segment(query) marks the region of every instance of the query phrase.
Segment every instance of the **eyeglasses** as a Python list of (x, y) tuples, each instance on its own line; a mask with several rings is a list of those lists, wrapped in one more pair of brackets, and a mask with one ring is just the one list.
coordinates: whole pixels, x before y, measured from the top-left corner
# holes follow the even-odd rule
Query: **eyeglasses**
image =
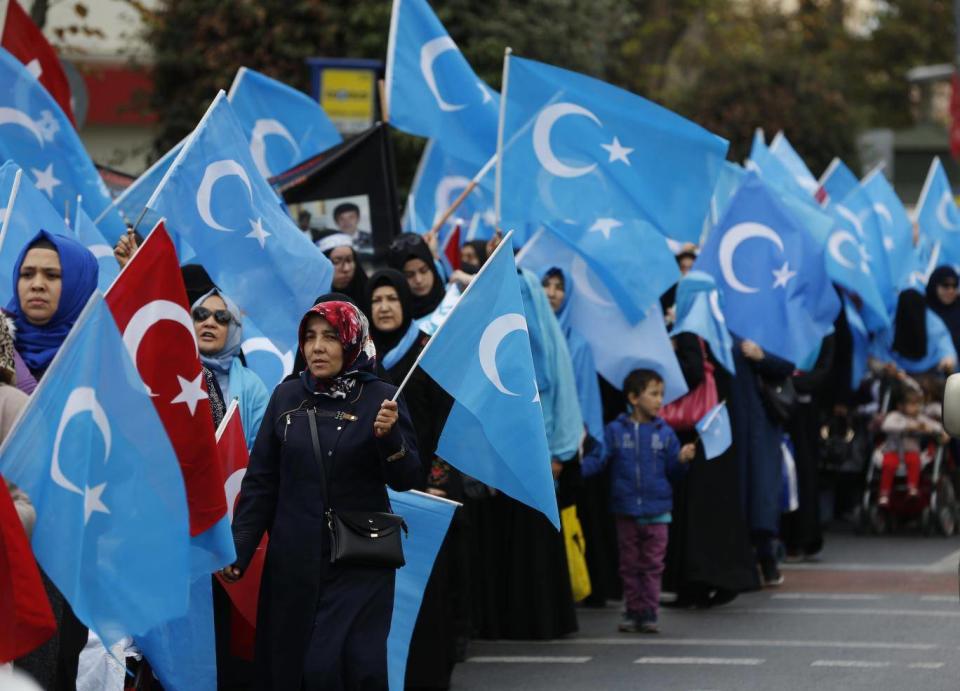
[(204, 307), (197, 307), (192, 310), (192, 316), (194, 321), (198, 323), (205, 321), (212, 315), (214, 319), (217, 323), (225, 326), (230, 324), (233, 318), (231, 314), (228, 310), (224, 309), (213, 311)]

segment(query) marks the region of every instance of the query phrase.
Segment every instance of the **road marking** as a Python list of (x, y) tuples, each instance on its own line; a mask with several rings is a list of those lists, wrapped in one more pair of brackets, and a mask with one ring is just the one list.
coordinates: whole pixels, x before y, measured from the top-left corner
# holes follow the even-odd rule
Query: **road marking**
[(888, 661), (874, 661), (852, 660), (817, 660), (811, 663), (811, 667), (825, 667), (848, 668), (886, 668), (892, 664)]
[(946, 663), (940, 662), (915, 662), (908, 665), (909, 669), (939, 669), (944, 667)]
[(493, 663), (546, 664), (582, 664), (590, 661), (593, 658), (589, 656), (474, 656), (468, 658), (466, 662), (475, 663)]
[(960, 610), (904, 609), (858, 608), (792, 608), (788, 607), (778, 608), (759, 608), (729, 608), (724, 610), (728, 613), (749, 614), (778, 614), (816, 615), (820, 616), (827, 615), (876, 615), (896, 617), (912, 616), (942, 618), (960, 618)]
[(779, 568), (784, 571), (835, 571), (848, 572), (852, 571), (875, 572), (903, 572), (928, 574), (951, 573), (957, 571), (958, 559), (958, 554), (951, 554), (944, 558), (933, 563), (923, 564), (910, 564), (894, 563), (886, 564), (827, 562), (805, 563), (794, 564), (784, 563), (780, 564)]
[(940, 560), (929, 565), (928, 568), (934, 571), (945, 572), (956, 572), (960, 558), (960, 549), (949, 554)]
[(920, 600), (926, 602), (943, 602), (956, 603), (960, 602), (960, 598), (956, 595), (926, 595), (920, 597)]
[(818, 600), (841, 601), (873, 601), (886, 599), (886, 596), (875, 594), (864, 594), (822, 593), (781, 593), (770, 596), (774, 600)]
[(756, 666), (764, 664), (765, 660), (757, 658), (731, 658), (709, 657), (642, 657), (634, 661), (635, 664), (676, 665), (709, 665), (732, 666)]
[[(590, 645), (613, 646), (638, 645), (653, 646), (726, 647), (806, 648), (846, 648), (851, 649), (927, 651), (940, 649), (941, 645), (934, 643), (828, 640), (741, 639), (721, 638), (717, 639), (693, 638), (689, 639), (658, 637), (657, 638), (623, 637), (611, 638), (574, 638), (544, 641), (497, 641), (495, 645), (553, 646)], [(474, 641), (471, 645), (484, 645), (483, 641)]]

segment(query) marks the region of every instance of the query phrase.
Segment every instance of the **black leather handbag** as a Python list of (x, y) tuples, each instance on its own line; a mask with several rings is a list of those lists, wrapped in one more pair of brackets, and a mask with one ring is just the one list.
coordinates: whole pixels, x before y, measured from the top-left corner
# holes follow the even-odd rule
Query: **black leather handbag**
[(385, 568), (399, 568), (405, 565), (402, 543), (402, 537), (408, 530), (403, 517), (391, 513), (361, 510), (335, 510), (330, 506), (328, 494), (328, 479), (319, 442), (315, 409), (308, 409), (308, 415), (314, 455), (320, 470), (322, 499), (326, 508), (326, 518), (331, 540), (331, 563), (336, 564)]
[(798, 396), (791, 376), (781, 380), (771, 380), (760, 376), (760, 393), (769, 414), (774, 421), (781, 424), (788, 422), (796, 410), (798, 403)]

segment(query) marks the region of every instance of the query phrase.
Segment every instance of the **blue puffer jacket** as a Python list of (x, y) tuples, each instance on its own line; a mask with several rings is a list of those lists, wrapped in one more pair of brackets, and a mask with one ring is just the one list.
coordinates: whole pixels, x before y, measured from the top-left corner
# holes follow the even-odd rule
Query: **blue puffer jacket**
[(680, 444), (674, 431), (661, 418), (655, 418), (652, 422), (640, 424), (624, 413), (605, 426), (605, 448), (603, 454), (586, 455), (582, 462), (582, 474), (586, 477), (600, 473), (609, 462), (611, 466), (611, 511), (616, 514), (647, 517), (657, 516), (672, 511), (672, 482), (686, 472), (686, 466), (679, 462)]

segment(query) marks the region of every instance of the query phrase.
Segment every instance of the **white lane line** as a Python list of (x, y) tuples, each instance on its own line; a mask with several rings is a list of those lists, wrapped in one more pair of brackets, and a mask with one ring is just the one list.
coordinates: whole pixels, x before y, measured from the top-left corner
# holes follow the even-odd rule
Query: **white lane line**
[(945, 666), (945, 662), (917, 662), (908, 664), (908, 668), (913, 669), (940, 669)]
[(958, 564), (958, 555), (952, 554), (939, 561), (927, 564), (886, 564), (827, 562), (803, 563), (783, 563), (778, 566), (782, 571), (835, 571), (848, 572), (853, 571), (876, 572), (900, 572), (932, 574), (955, 572)]
[[(841, 648), (854, 649), (927, 651), (940, 649), (941, 645), (934, 643), (922, 643), (867, 641), (746, 639), (733, 639), (729, 638), (715, 639), (686, 639), (661, 637), (653, 638), (622, 637), (614, 638), (588, 638), (584, 637), (547, 641), (522, 641), (513, 644), (528, 646), (534, 645), (547, 646), (593, 645), (610, 646), (642, 645), (649, 646), (730, 647), (799, 648)], [(498, 641), (496, 645), (511, 645), (509, 641)], [(483, 645), (483, 642), (477, 641), (471, 644)]]
[(753, 614), (775, 614), (779, 615), (790, 614), (802, 615), (835, 616), (862, 615), (869, 616), (876, 615), (896, 617), (911, 617), (960, 618), (960, 610), (906, 609), (856, 608), (818, 608), (814, 607), (804, 608), (792, 608), (788, 607), (778, 608), (760, 608), (727, 608), (724, 613)]
[(593, 658), (589, 656), (473, 656), (465, 660), (470, 663), (541, 664), (582, 664), (590, 661)]
[(730, 658), (708, 657), (642, 657), (634, 661), (635, 664), (668, 665), (705, 665), (728, 666), (758, 666), (764, 664), (765, 660), (757, 658)]
[(958, 595), (926, 595), (920, 597), (920, 600), (924, 602), (943, 602), (956, 603), (960, 602)]
[(951, 553), (940, 560), (932, 564), (930, 564), (928, 568), (933, 571), (944, 572), (956, 572), (960, 558), (960, 549)]
[(817, 660), (811, 663), (811, 667), (824, 667), (847, 668), (885, 668), (891, 666), (891, 662), (887, 661), (840, 660)]
[(852, 593), (848, 594), (838, 593), (781, 593), (770, 596), (774, 600), (817, 600), (840, 601), (873, 601), (886, 599), (887, 596), (876, 594), (860, 594)]

